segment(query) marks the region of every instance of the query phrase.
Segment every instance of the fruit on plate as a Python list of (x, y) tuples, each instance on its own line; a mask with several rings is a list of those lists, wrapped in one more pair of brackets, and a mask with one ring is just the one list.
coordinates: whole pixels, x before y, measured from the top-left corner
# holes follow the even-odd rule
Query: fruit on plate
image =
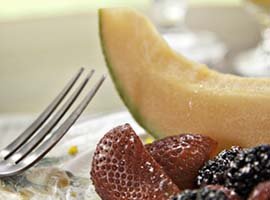
[(132, 128), (127, 124), (125, 125), (116, 127), (110, 131), (102, 138), (97, 147), (93, 157), (91, 173), (91, 177), (96, 189), (96, 191), (103, 200), (136, 199), (151, 200), (155, 199), (162, 200), (167, 200), (172, 196), (179, 192), (178, 188), (166, 174), (161, 167), (150, 155), (144, 147), (141, 141)]
[[(92, 161), (91, 178), (97, 192), (103, 200), (114, 200), (123, 199), (127, 200), (136, 199), (143, 199), (150, 200), (154, 199), (165, 200), (204, 200), (208, 199), (223, 200), (238, 200), (242, 199), (255, 200), (259, 199), (261, 200), (268, 199), (270, 187), (270, 145), (262, 145), (250, 148), (232, 147), (219, 153), (214, 159), (208, 160), (213, 153), (217, 142), (206, 136), (195, 134), (184, 134), (167, 137), (144, 146), (140, 139), (128, 123), (117, 127), (108, 132), (100, 141), (97, 145)], [(193, 184), (196, 180), (196, 174), (199, 185), (196, 189)], [(190, 190), (192, 186), (195, 190)]]
[(147, 18), (134, 10), (126, 8), (107, 8), (99, 10), (100, 37), (104, 54), (111, 76), (120, 95), (137, 122), (149, 132), (157, 137), (163, 137), (181, 132), (198, 133), (207, 135), (219, 142), (219, 149), (226, 149), (234, 146), (249, 147), (264, 143), (270, 143), (270, 79), (264, 78), (247, 78), (224, 74), (208, 69), (207, 66), (193, 62), (172, 50)]
[(196, 178), (198, 174), (199, 169), (209, 160), (211, 155), (215, 152), (217, 145), (216, 141), (206, 136), (195, 134), (179, 134), (181, 135), (170, 136), (160, 140), (154, 141), (153, 143), (145, 145), (146, 148), (153, 158), (162, 166), (164, 171), (168, 174), (176, 185), (182, 190), (187, 188), (191, 189), (196, 187)]

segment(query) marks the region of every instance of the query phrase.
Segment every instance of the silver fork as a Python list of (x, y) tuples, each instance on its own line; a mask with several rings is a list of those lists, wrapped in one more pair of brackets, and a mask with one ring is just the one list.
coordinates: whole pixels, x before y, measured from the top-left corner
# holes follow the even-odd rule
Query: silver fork
[(74, 103), (88, 82), (94, 74), (94, 70), (92, 70), (74, 91), (57, 112), (56, 109), (67, 95), (78, 80), (84, 70), (82, 67), (58, 95), (27, 129), (21, 134), (5, 148), (0, 151), (0, 177), (10, 176), (18, 174), (24, 171), (32, 166), (41, 159), (56, 145), (75, 122), (85, 109), (100, 87), (105, 79), (105, 75), (102, 76), (95, 85), (66, 119), (58, 126), (57, 126), (60, 121), (65, 115), (66, 113)]

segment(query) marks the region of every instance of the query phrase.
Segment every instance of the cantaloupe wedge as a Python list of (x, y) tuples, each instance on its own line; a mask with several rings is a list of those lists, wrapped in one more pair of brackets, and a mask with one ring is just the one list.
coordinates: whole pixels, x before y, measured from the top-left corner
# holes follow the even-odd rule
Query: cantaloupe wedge
[(138, 123), (154, 136), (161, 137), (182, 133), (198, 133), (207, 135), (217, 140), (221, 149), (236, 145), (246, 147), (264, 143), (270, 143), (270, 79), (246, 78), (230, 75), (222, 74), (207, 68), (207, 66), (190, 61), (170, 48), (152, 24), (146, 17), (134, 10), (126, 8), (107, 8), (99, 10), (100, 37), (104, 55), (112, 78), (119, 93), (128, 108)]

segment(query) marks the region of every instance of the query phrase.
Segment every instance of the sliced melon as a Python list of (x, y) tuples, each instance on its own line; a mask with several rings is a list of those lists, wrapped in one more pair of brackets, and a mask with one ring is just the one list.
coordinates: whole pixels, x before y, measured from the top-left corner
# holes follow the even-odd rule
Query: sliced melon
[(100, 30), (100, 37), (106, 62), (117, 89), (124, 102), (138, 123), (153, 135), (159, 137), (177, 134), (185, 132), (205, 134), (217, 140), (220, 149), (227, 148), (233, 145), (239, 145), (244, 147), (253, 146), (262, 143), (270, 143), (270, 79), (246, 78), (230, 75), (222, 74), (209, 69), (204, 65), (193, 62), (178, 54), (170, 48), (147, 18), (134, 10), (126, 8), (107, 8), (99, 10)]

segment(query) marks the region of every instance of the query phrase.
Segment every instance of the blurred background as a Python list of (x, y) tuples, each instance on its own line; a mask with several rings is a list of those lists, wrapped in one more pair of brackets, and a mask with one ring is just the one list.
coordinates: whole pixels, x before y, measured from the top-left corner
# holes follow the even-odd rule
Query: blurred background
[[(245, 65), (256, 66), (256, 61), (247, 60), (247, 52), (253, 49), (257, 49), (262, 43), (262, 38), (266, 35), (267, 31), (262, 32), (268, 24), (265, 17), (260, 13), (269, 12), (270, 7), (269, 0), (257, 0), (260, 6), (244, 6), (244, 0), (168, 0), (165, 6), (163, 0), (39, 0), (12, 0), (0, 1), (0, 115), (27, 114), (35, 114), (40, 112), (53, 98), (65, 84), (68, 79), (81, 67), (89, 69), (95, 68), (98, 75), (107, 72), (100, 46), (98, 34), (97, 8), (111, 6), (128, 6), (137, 8), (146, 14), (152, 19), (171, 46), (191, 58), (210, 65), (210, 67), (223, 72), (251, 76), (268, 76), (268, 69), (262, 68), (249, 70), (243, 69), (243, 59)], [(113, 87), (111, 80), (109, 78), (88, 108), (87, 113), (104, 113), (125, 109)], [(265, 49), (269, 46), (269, 40), (263, 43)], [(260, 21), (255, 17), (254, 12), (259, 13)], [(269, 55), (265, 58), (265, 62), (269, 62)], [(254, 8), (258, 10), (249, 12)]]

